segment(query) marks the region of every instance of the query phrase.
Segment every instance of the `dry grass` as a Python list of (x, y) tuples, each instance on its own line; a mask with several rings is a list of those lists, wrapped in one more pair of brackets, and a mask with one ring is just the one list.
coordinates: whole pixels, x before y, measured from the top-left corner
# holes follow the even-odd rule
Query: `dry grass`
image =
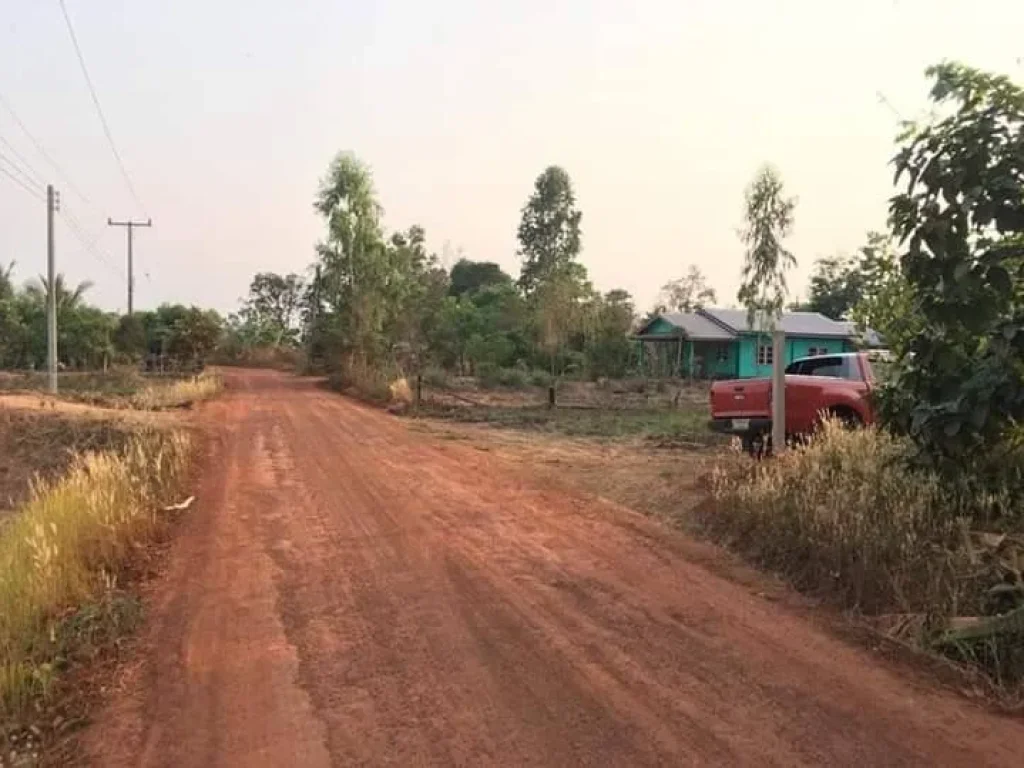
[(211, 397), (220, 392), (224, 383), (219, 375), (207, 372), (190, 378), (156, 382), (149, 384), (129, 398), (130, 407), (141, 410), (160, 410), (189, 407), (194, 403)]
[(32, 408), (8, 407), (8, 397), (0, 401), (0, 519), (28, 499), (33, 478), (51, 480), (61, 475), (70, 465), (75, 454), (90, 451), (117, 450), (125, 446), (138, 427), (121, 419), (84, 417), (76, 412), (69, 413), (55, 408), (40, 408), (36, 402)]
[[(111, 409), (128, 409), (150, 411), (189, 407), (193, 403), (217, 394), (223, 387), (219, 374), (211, 372), (186, 377), (158, 374), (144, 375), (132, 368), (118, 368), (105, 372), (63, 373), (59, 376), (57, 396), (60, 400)], [(9, 374), (0, 373), (0, 392), (38, 393), (40, 397), (47, 397), (48, 381), (45, 374), (33, 373)]]
[(968, 566), (959, 546), (959, 527), (953, 504), (936, 475), (908, 468), (908, 446), (899, 439), (872, 429), (850, 431), (829, 423), (818, 439), (770, 461), (754, 462), (741, 455), (717, 461), (710, 474), (711, 491), (716, 503), (704, 518), (708, 528), (763, 563), (786, 574), (801, 588), (837, 596), (844, 605), (867, 612), (890, 611), (952, 615), (976, 600), (976, 588), (962, 579)]
[(25, 505), (0, 532), (0, 715), (17, 719), (32, 703), (49, 695), (55, 674), (63, 620), (79, 606), (95, 602), (112, 589), (116, 573), (133, 548), (153, 536), (163, 524), (159, 506), (176, 500), (186, 475), (190, 446), (188, 435), (179, 431), (151, 431), (135, 435), (122, 450), (77, 454), (63, 478), (39, 482)]

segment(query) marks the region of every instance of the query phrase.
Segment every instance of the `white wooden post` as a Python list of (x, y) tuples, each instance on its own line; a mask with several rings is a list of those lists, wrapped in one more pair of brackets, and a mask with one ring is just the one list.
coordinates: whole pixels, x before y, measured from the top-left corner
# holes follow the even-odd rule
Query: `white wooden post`
[(785, 343), (785, 332), (777, 327), (773, 332), (772, 409), (772, 450), (775, 455), (781, 454), (785, 449), (785, 381), (784, 372), (786, 365), (784, 357)]

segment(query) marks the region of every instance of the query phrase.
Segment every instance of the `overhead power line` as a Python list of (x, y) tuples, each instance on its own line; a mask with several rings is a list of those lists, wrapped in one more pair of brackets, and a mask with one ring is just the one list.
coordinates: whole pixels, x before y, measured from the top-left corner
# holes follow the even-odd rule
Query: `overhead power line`
[(50, 166), (63, 180), (66, 186), (87, 205), (93, 205), (89, 199), (71, 180), (68, 175), (50, 155), (23, 122), (4, 95), (0, 92), (0, 103), (25, 135), (29, 138), (39, 155), (43, 157)]
[(0, 151), (0, 162), (5, 163), (10, 170), (17, 174), (24, 183), (33, 188), (41, 188), (45, 185), (40, 185), (32, 176), (30, 173), (20, 166), (17, 162), (13, 160), (2, 151)]
[(0, 165), (0, 175), (1, 173), (31, 196), (37, 200), (42, 201), (44, 200), (43, 196), (38, 190), (27, 184), (20, 178), (13, 173), (9, 171), (2, 165)]
[(106, 138), (128, 188), (132, 196), (142, 212), (146, 214), (146, 209), (137, 192), (115, 143), (109, 125), (102, 108), (95, 88), (87, 67), (70, 18), (66, 8), (64, 0), (58, 0), (69, 34), (79, 62), (82, 73), (86, 81), (91, 97)]
[(38, 184), (40, 187), (44, 187), (45, 183), (42, 177), (25, 157), (0, 133), (0, 141), (20, 162), (19, 170), (31, 177), (34, 184)]
[(123, 280), (125, 279), (124, 271), (115, 265), (109, 253), (100, 249), (97, 245), (98, 235), (90, 236), (73, 213), (64, 208), (61, 212), (69, 230), (84, 248), (88, 254)]

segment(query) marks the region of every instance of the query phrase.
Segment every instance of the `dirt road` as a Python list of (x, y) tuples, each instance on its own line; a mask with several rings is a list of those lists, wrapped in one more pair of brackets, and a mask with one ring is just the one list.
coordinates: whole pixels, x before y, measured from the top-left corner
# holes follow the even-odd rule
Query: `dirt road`
[(84, 756), (99, 766), (555, 765), (858, 765), (1022, 765), (1024, 726), (894, 672), (865, 651), (845, 645), (784, 608), (685, 559), (682, 536), (632, 512), (533, 488), (484, 451), (410, 432), (402, 422), (280, 373), (231, 373), (228, 393), (200, 411), (217, 432), (194, 511), (174, 544), (167, 573), (153, 589), (140, 657), (84, 739)]

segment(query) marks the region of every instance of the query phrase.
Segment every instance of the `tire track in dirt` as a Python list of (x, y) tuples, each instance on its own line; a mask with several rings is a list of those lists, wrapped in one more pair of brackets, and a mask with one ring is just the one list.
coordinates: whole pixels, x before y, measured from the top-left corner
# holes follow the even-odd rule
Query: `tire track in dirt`
[(231, 372), (228, 395), (199, 412), (218, 432), (193, 517), (174, 546), (168, 572), (151, 595), (141, 663), (131, 670), (84, 743), (95, 765), (267, 765), (1019, 765), (1024, 749), (1024, 726), (896, 673), (861, 650), (845, 645), (779, 606), (685, 558), (680, 534), (622, 508), (536, 488), (486, 452), (417, 435), (393, 418), (318, 389), (309, 382), (270, 372)]

